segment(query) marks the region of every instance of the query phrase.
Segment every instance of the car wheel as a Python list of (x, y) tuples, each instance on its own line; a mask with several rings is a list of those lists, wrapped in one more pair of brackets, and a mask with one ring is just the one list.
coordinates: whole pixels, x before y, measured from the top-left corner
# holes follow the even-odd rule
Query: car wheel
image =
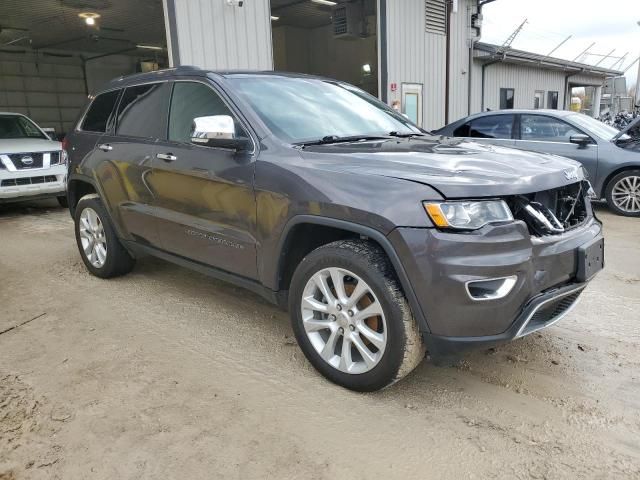
[(608, 205), (616, 214), (633, 217), (640, 217), (640, 170), (628, 170), (620, 173), (613, 177), (608, 183), (605, 194)]
[(374, 391), (387, 387), (405, 376), (417, 366), (425, 355), (424, 343), (407, 301), (386, 255), (377, 245), (369, 241), (344, 240), (332, 243), (318, 248), (305, 257), (296, 269), (292, 280), (289, 303), (292, 325), (298, 343), (310, 363), (329, 380), (346, 388), (358, 391)]
[(60, 206), (64, 208), (68, 208), (68, 201), (66, 196), (59, 196), (58, 195), (57, 200)]
[(92, 275), (102, 278), (110, 278), (126, 274), (132, 270), (135, 261), (123, 246), (118, 239), (104, 207), (98, 195), (92, 194), (81, 198), (75, 210), (75, 231), (77, 243), (83, 262)]

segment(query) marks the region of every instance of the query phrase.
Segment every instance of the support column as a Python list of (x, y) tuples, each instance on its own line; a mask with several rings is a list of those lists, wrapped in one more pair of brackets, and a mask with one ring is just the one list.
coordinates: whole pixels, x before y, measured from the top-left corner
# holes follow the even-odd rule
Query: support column
[(597, 86), (594, 90), (593, 102), (592, 109), (592, 116), (597, 119), (600, 115), (600, 107), (602, 95), (602, 86)]

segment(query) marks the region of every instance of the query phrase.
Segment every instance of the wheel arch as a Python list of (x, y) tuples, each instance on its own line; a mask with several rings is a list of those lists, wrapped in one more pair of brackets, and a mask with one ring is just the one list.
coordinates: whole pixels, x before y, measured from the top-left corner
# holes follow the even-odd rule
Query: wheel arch
[(609, 184), (614, 177), (619, 174), (626, 171), (635, 170), (640, 170), (640, 164), (629, 164), (631, 165), (626, 165), (618, 168), (614, 170), (607, 176), (602, 185), (600, 194), (600, 198), (606, 198), (606, 192)]
[[(395, 249), (385, 234), (370, 227), (352, 222), (325, 217), (309, 215), (299, 215), (289, 220), (284, 228), (277, 247), (278, 257), (273, 279), (270, 279), (276, 290), (283, 291), (288, 291), (293, 272), (302, 259), (314, 249), (337, 240), (349, 238), (367, 238), (379, 245), (388, 257), (410, 305), (419, 327), (423, 333), (429, 333), (429, 328), (424, 315), (403, 265)], [(296, 242), (302, 236), (308, 240), (308, 228), (315, 232), (314, 241)], [(325, 236), (317, 234), (320, 232), (324, 232)]]
[(94, 182), (90, 179), (84, 176), (80, 177), (70, 177), (68, 181), (67, 189), (68, 207), (72, 218), (75, 214), (75, 209), (80, 199), (87, 194), (98, 194), (98, 190)]

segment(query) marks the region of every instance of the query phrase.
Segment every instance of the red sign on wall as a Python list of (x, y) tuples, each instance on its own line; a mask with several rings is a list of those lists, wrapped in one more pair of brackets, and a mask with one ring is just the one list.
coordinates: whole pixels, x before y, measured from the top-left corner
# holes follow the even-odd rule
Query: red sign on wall
[(390, 90), (393, 92), (397, 91), (397, 82), (396, 84), (395, 82), (390, 84)]

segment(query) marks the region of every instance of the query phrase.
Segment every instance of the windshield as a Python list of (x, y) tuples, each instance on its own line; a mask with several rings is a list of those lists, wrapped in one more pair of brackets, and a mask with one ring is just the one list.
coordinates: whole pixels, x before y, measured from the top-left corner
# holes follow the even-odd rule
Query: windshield
[(38, 138), (43, 139), (47, 138), (33, 122), (24, 116), (16, 115), (0, 115), (0, 139)]
[(567, 117), (577, 125), (585, 129), (590, 133), (606, 140), (611, 140), (621, 132), (619, 130), (584, 114), (574, 114)]
[(331, 136), (341, 137), (386, 135), (392, 132), (399, 134), (420, 134), (421, 130), (403, 116), (360, 89), (343, 83), (310, 78), (271, 76), (252, 77), (239, 75), (230, 78), (231, 82), (245, 101), (249, 103), (269, 129), (279, 138), (290, 143), (302, 143), (317, 140)]

